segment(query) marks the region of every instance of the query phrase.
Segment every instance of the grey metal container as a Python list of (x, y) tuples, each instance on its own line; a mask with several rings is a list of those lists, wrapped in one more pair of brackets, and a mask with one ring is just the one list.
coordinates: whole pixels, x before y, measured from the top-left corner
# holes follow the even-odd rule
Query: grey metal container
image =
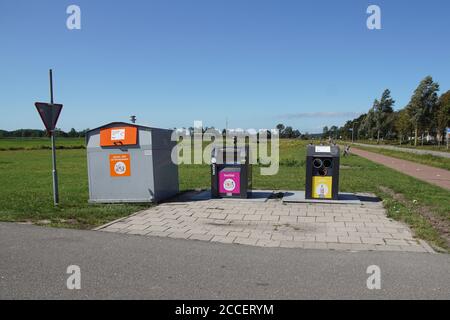
[[(113, 122), (89, 131), (86, 136), (89, 186), (89, 202), (96, 203), (159, 202), (175, 195), (179, 192), (178, 168), (171, 158), (172, 149), (176, 147), (176, 141), (171, 141), (172, 130), (161, 129), (120, 122)], [(104, 145), (104, 133), (108, 134), (114, 130), (123, 130), (131, 129), (136, 135), (135, 139), (130, 143), (123, 144), (114, 142), (115, 145)], [(114, 172), (117, 165), (120, 175)], [(123, 157), (123, 161), (113, 159)]]

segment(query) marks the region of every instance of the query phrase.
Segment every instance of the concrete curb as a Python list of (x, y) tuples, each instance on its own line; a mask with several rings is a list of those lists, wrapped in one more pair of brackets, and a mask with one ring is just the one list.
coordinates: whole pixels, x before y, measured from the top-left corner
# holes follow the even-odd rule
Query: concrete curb
[(150, 208), (148, 208), (136, 212), (130, 215), (120, 218), (119, 218), (115, 220), (102, 225), (91, 229), (93, 231), (98, 231), (107, 227), (111, 225), (124, 220), (130, 217), (132, 217), (148, 210)]
[(434, 250), (433, 249), (427, 242), (421, 239), (418, 239), (421, 244), (427, 251), (428, 252), (434, 254), (438, 253)]

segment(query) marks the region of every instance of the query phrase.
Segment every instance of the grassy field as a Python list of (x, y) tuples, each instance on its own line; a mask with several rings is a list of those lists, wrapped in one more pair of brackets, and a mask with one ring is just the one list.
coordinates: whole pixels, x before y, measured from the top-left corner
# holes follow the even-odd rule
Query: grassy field
[(0, 197), (0, 220), (7, 221), (30, 221), (42, 224), (50, 222), (52, 226), (61, 226), (77, 228), (89, 228), (115, 219), (141, 209), (143, 206), (131, 205), (92, 205), (87, 203), (88, 198), (86, 154), (84, 149), (77, 150), (61, 150), (57, 152), (59, 183), (60, 181), (60, 199), (61, 205), (57, 208), (53, 207), (51, 168), (51, 150), (0, 151), (0, 183), (2, 190)]
[[(0, 151), (0, 184), (2, 188), (0, 195), (0, 221), (29, 221), (34, 223), (76, 228), (90, 228), (142, 209), (147, 205), (96, 205), (88, 204), (88, 191), (85, 149), (63, 149), (58, 151), (58, 168), (60, 183), (61, 204), (59, 208), (53, 208), (52, 200), (51, 163), (50, 150), (36, 150)], [(447, 243), (424, 217), (420, 213), (423, 208), (439, 219), (446, 221), (450, 220), (450, 192), (420, 181), (356, 156), (342, 158), (341, 178), (340, 179), (341, 191), (354, 192), (372, 192), (384, 199), (389, 215), (394, 218), (409, 223), (418, 236), (444, 248), (448, 248)], [(279, 174), (272, 176), (261, 176), (257, 166), (253, 167), (254, 189), (303, 190), (305, 181), (305, 146), (307, 142), (296, 140), (282, 140), (280, 147), (281, 163)], [(181, 190), (185, 190), (210, 187), (209, 165), (181, 165), (179, 169)], [(58, 143), (65, 146), (66, 140), (60, 139)], [(5, 140), (0, 140), (0, 147), (4, 146)], [(391, 193), (402, 196), (400, 200)], [(16, 141), (15, 145), (20, 145), (21, 141)], [(29, 145), (29, 141), (22, 142)]]
[(354, 147), (364, 150), (389, 156), (396, 158), (402, 159), (419, 163), (447, 170), (450, 170), (450, 158), (445, 158), (431, 155), (427, 154), (425, 155), (406, 152), (394, 150), (390, 150), (378, 148), (366, 147), (358, 145)]
[[(50, 149), (51, 145), (50, 138), (0, 138), (0, 151), (27, 150), (33, 150)], [(61, 142), (57, 137), (56, 142), (57, 148), (62, 149), (79, 149), (84, 148), (85, 144), (85, 138), (60, 138)]]

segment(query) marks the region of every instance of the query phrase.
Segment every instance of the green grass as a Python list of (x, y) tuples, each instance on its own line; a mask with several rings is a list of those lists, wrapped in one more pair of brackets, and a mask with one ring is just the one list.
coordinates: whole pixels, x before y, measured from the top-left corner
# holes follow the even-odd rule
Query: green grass
[[(88, 190), (86, 160), (86, 151), (82, 149), (64, 149), (57, 152), (61, 203), (60, 208), (54, 208), (52, 202), (51, 158), (50, 150), (0, 151), (0, 184), (2, 188), (0, 195), (0, 221), (30, 221), (35, 223), (44, 220), (50, 220), (53, 226), (80, 228), (91, 228), (147, 207), (143, 205), (116, 204), (112, 205), (96, 205), (88, 204)], [(445, 243), (434, 228), (414, 210), (413, 202), (429, 208), (434, 215), (446, 220), (450, 219), (450, 191), (423, 182), (357, 156), (352, 155), (341, 159), (340, 190), (348, 192), (372, 192), (383, 198), (390, 215), (411, 225), (418, 236), (442, 247), (447, 248)], [(307, 142), (296, 140), (281, 140), (280, 150), (281, 164), (278, 174), (273, 176), (261, 176), (259, 166), (253, 166), (253, 184), (255, 189), (296, 190), (303, 190), (305, 182), (305, 155)], [(181, 190), (189, 190), (210, 187), (209, 165), (181, 165), (179, 169)], [(404, 196), (406, 204), (402, 204), (380, 190), (380, 186), (387, 187)], [(60, 139), (58, 143), (64, 145), (66, 140)]]
[(450, 170), (450, 158), (445, 158), (431, 155), (427, 154), (425, 155), (406, 152), (393, 150), (360, 146), (355, 144), (355, 147), (361, 149), (376, 153), (382, 154), (384, 155), (415, 162), (418, 163), (448, 170)]
[(393, 199), (387, 195), (385, 195), (384, 206), (386, 208), (388, 217), (400, 221), (402, 221), (411, 226), (413, 226), (414, 231), (417, 237), (427, 240), (433, 244), (435, 244), (439, 249), (449, 250), (448, 244), (440, 235), (430, 224), (425, 217), (422, 216), (418, 211), (411, 208), (411, 204), (407, 205), (401, 202), (397, 201)]
[[(50, 149), (51, 145), (50, 138), (0, 138), (0, 151), (13, 150), (29, 150)], [(59, 149), (80, 149), (85, 147), (85, 138), (56, 138), (56, 147)]]
[(142, 209), (142, 206), (125, 204), (115, 205), (96, 205), (88, 204), (87, 169), (85, 150), (61, 150), (57, 152), (60, 193), (60, 205), (57, 209), (53, 205), (51, 167), (51, 150), (15, 151), (0, 151), (0, 183), (2, 190), (0, 197), (0, 221), (29, 221), (40, 224), (45, 220), (49, 220), (53, 226), (61, 226), (75, 228), (91, 228)]

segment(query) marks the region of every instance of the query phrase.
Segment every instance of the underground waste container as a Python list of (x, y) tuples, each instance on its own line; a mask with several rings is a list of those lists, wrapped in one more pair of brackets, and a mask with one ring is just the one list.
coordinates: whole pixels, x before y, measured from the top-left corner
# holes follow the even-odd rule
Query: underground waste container
[(340, 154), (339, 147), (334, 145), (328, 146), (318, 146), (310, 145), (307, 147), (306, 168), (306, 178), (305, 199), (324, 199), (337, 200), (338, 198), (339, 184), (339, 166)]
[(162, 129), (120, 122), (113, 122), (89, 131), (86, 136), (88, 167), (89, 191), (89, 202), (97, 203), (136, 202), (158, 202), (173, 196), (178, 193), (179, 188), (178, 179), (178, 166), (172, 162), (171, 155), (172, 149), (176, 146), (176, 142), (171, 140), (172, 130)]
[(247, 198), (251, 196), (252, 178), (252, 167), (249, 161), (249, 145), (241, 147), (217, 147), (213, 148), (211, 156), (211, 196), (214, 198)]

